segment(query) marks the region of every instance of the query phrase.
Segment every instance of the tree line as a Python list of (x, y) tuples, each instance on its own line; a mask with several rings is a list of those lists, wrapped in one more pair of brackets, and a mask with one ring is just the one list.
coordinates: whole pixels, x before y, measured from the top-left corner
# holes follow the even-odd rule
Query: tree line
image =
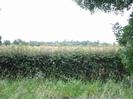
[[(23, 45), (38, 46), (46, 45), (55, 46), (61, 45), (64, 46), (81, 46), (79, 45), (84, 46), (104, 46), (102, 45), (106, 46), (113, 45), (110, 43), (105, 43), (107, 42), (101, 43), (99, 41), (95, 41), (93, 42), (88, 40), (86, 41), (72, 41), (74, 40), (68, 41), (65, 40), (60, 42), (59, 41), (51, 42), (37, 41), (31, 41), (27, 42), (21, 39), (17, 39), (12, 42), (9, 40), (4, 40), (2, 43), (2, 36), (0, 36), (0, 45), (7, 45), (5, 46), (10, 45)], [(112, 44), (115, 45), (115, 43)]]

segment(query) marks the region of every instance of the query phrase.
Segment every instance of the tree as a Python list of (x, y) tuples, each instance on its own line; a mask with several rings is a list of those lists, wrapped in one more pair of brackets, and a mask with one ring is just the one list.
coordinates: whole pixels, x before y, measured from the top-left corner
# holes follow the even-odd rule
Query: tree
[[(117, 38), (118, 43), (122, 46), (122, 48), (120, 52), (121, 54), (122, 60), (125, 65), (129, 70), (131, 72), (133, 72), (133, 12), (130, 14), (129, 23), (127, 26), (121, 27), (117, 22), (114, 26), (113, 29), (115, 34)], [(127, 10), (131, 9), (131, 8), (133, 4), (133, 0), (74, 0), (79, 6), (87, 10), (91, 10), (89, 11), (94, 12), (98, 10), (101, 10), (105, 12), (109, 12), (113, 11), (115, 12), (120, 11), (124, 11), (124, 9), (128, 9)]]
[(121, 56), (122, 60), (125, 65), (127, 69), (129, 69), (130, 72), (133, 72), (133, 11), (130, 16), (128, 25), (127, 25), (123, 27), (118, 24), (118, 23), (114, 25), (113, 29), (115, 34), (117, 38), (117, 40), (122, 47), (121, 51), (119, 52), (121, 52)]
[(20, 45), (22, 41), (21, 39), (16, 39), (18, 40), (14, 40), (13, 43), (13, 44), (18, 45)]
[(5, 45), (6, 45), (6, 46), (11, 44), (12, 43), (8, 40), (6, 40), (2, 43)]
[(13, 41), (13, 44), (18, 45), (27, 45), (28, 43), (20, 39), (17, 39)]
[(127, 8), (128, 11), (130, 9), (133, 2), (133, 0), (74, 0), (79, 6), (85, 9), (87, 9), (93, 12), (93, 11), (98, 10), (96, 9), (102, 10), (106, 12), (115, 11), (119, 11), (117, 10), (121, 11), (126, 8)]
[(122, 31), (123, 28), (118, 22), (117, 23), (116, 22), (112, 28), (113, 31), (116, 37), (117, 42), (121, 45), (123, 45), (121, 46), (125, 45), (126, 42), (123, 38), (122, 40), (123, 36), (123, 29)]

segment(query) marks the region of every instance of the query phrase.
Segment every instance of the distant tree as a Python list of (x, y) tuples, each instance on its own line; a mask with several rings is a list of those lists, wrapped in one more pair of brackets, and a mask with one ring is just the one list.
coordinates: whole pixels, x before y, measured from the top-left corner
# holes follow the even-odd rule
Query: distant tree
[(13, 43), (13, 44), (18, 45), (20, 45), (22, 41), (21, 39), (16, 39), (18, 40), (14, 40)]
[(40, 43), (36, 41), (31, 41), (30, 40), (29, 45), (34, 46), (40, 46)]
[(6, 40), (2, 43), (5, 45), (6, 45), (6, 46), (11, 44), (12, 43), (8, 40)]
[(17, 39), (13, 41), (13, 44), (18, 45), (27, 45), (28, 43), (20, 39)]

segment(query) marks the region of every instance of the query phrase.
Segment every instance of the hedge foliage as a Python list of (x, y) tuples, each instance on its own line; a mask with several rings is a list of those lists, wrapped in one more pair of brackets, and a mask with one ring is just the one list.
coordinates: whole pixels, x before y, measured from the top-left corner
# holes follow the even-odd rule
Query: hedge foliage
[(92, 79), (90, 80), (97, 79), (101, 79), (105, 80), (107, 78), (115, 78), (120, 79), (125, 75), (126, 71), (119, 57), (117, 52), (117, 48), (109, 47), (39, 47), (19, 46), (1, 46), (0, 49), (0, 73), (1, 77), (15, 77), (19, 76), (26, 77), (31, 77), (38, 76), (50, 78), (65, 79), (71, 78), (84, 79)]

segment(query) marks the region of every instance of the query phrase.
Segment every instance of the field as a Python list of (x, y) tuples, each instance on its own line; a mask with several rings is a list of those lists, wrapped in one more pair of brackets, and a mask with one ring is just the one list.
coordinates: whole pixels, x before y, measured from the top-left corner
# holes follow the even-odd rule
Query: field
[(128, 76), (126, 69), (121, 62), (118, 51), (119, 47), (117, 46), (100, 46), (94, 47), (74, 46), (76, 47), (68, 46), (41, 46), (37, 47), (25, 46), (16, 46), (10, 45), (12, 46), (0, 46), (0, 72), (1, 76), (0, 83), (0, 99), (132, 99), (133, 95), (133, 79)]
[(107, 54), (113, 53), (117, 53), (117, 52), (120, 47), (118, 46), (108, 45), (110, 46), (25, 46), (21, 45), (23, 46), (18, 46), (14, 45), (6, 46), (2, 45), (4, 46), (0, 46), (0, 54), (3, 55), (3, 54), (5, 55), (9, 55), (17, 53), (25, 55), (33, 55), (44, 54), (48, 53), (46, 54), (52, 54), (57, 52), (62, 53), (66, 53), (70, 54), (67, 52), (73, 53), (78, 52), (82, 52), (86, 54), (89, 53), (95, 54), (98, 53), (102, 53), (104, 54), (109, 53)]

